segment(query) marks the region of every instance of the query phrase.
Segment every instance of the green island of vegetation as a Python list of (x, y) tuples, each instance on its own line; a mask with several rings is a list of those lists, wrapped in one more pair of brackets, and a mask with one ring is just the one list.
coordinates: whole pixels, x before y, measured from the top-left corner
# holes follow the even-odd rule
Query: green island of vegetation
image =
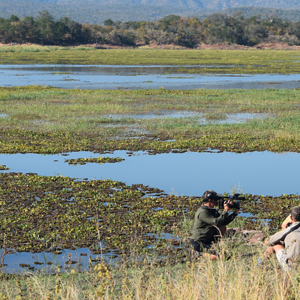
[[(299, 107), (298, 100), (300, 91), (296, 89), (234, 90), (163, 90), (66, 90), (48, 87), (30, 86), (26, 87), (0, 88), (0, 113), (7, 116), (0, 118), (0, 153), (61, 153), (71, 151), (93, 151), (99, 153), (116, 150), (138, 151), (143, 150), (152, 153), (187, 151), (205, 151), (209, 148), (221, 151), (242, 152), (267, 150), (277, 152), (287, 151), (298, 152), (300, 148), (299, 123)], [(249, 114), (245, 121), (238, 123), (225, 122), (229, 115), (238, 121), (240, 114)], [(175, 112), (183, 114), (180, 118), (171, 117)], [(153, 113), (155, 118), (142, 118)], [(185, 116), (190, 111), (193, 115)]]
[(109, 157), (102, 157), (94, 158), (90, 157), (92, 158), (84, 158), (70, 159), (66, 159), (65, 162), (72, 165), (84, 165), (87, 163), (96, 163), (100, 164), (107, 163), (114, 163), (123, 161), (124, 159), (117, 157), (113, 158)]
[(123, 49), (97, 50), (93, 48), (79, 47), (62, 49), (62, 47), (50, 46), (2, 46), (0, 49), (0, 64), (46, 64), (99, 65), (166, 65), (171, 66), (169, 73), (192, 74), (208, 73), (211, 74), (272, 74), (276, 73), (285, 74), (296, 74), (300, 72), (299, 52), (295, 50), (286, 51), (282, 50), (260, 50), (254, 49), (242, 50), (164, 50), (144, 48), (132, 49)]

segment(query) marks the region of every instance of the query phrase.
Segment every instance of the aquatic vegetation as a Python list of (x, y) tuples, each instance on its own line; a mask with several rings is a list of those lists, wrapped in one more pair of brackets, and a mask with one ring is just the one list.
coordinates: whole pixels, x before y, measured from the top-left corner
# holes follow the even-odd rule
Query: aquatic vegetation
[[(58, 247), (62, 249), (89, 248), (92, 254), (108, 253), (128, 256), (133, 246), (139, 254), (153, 252), (163, 255), (167, 244), (179, 244), (176, 240), (172, 241), (160, 234), (172, 234), (183, 218), (183, 213), (186, 218), (192, 219), (201, 202), (201, 198), (183, 196), (167, 195), (161, 190), (138, 184), (128, 186), (124, 183), (110, 180), (95, 180), (89, 181), (59, 176), (40, 176), (36, 174), (6, 173), (0, 173), (0, 211), (1, 215), (0, 228), (0, 238), (7, 248), (11, 248), (21, 252), (23, 251), (37, 253), (44, 251), (57, 251)], [(300, 195), (283, 195), (278, 197), (246, 195), (246, 199), (242, 204), (242, 211), (251, 213), (253, 217), (245, 219), (245, 227), (251, 229), (256, 228), (258, 219), (269, 219), (270, 228), (274, 230), (279, 227), (281, 222), (292, 206), (298, 205), (300, 199)], [(186, 255), (185, 249), (187, 245), (182, 244), (180, 248), (181, 254), (177, 253), (175, 260), (180, 259)], [(175, 248), (169, 251), (180, 251)], [(99, 247), (100, 240), (103, 246)]]
[[(1, 153), (55, 153), (86, 150), (101, 153), (112, 150), (127, 150), (131, 151), (146, 150), (153, 153), (160, 153), (180, 150), (185, 151), (204, 151), (208, 148), (223, 151), (237, 152), (256, 151), (299, 151), (299, 90), (279, 90), (271, 89), (259, 91), (255, 90), (143, 90), (125, 91), (85, 90), (65, 90), (48, 87), (30, 87), (0, 88), (1, 113), (7, 116), (0, 119), (0, 130), (1, 134), (0, 149)], [(239, 124), (213, 123), (217, 119), (226, 117), (229, 121), (234, 114), (249, 114), (251, 119)], [(172, 118), (171, 113), (182, 113), (182, 118)], [(201, 119), (204, 115), (213, 122), (202, 123)]]
[(262, 151), (283, 152), (287, 151), (296, 152), (300, 152), (300, 140), (288, 136), (282, 135), (271, 137), (266, 137), (256, 136), (249, 134), (214, 134), (199, 136), (174, 136), (162, 135), (158, 136), (149, 134), (134, 139), (130, 138), (125, 138), (120, 140), (83, 136), (78, 134), (63, 132), (38, 133), (27, 130), (9, 129), (0, 128), (0, 133), (2, 138), (0, 141), (0, 153), (33, 153), (50, 154), (79, 151), (90, 151), (103, 154), (107, 151), (123, 150), (132, 151), (146, 151), (152, 155), (160, 153), (182, 153), (187, 151), (198, 152), (205, 152), (209, 150), (213, 150), (239, 153), (255, 151)]
[[(300, 63), (297, 56), (298, 51), (272, 50), (264, 50), (248, 49), (246, 53), (244, 50), (176, 50), (142, 49), (112, 49), (108, 50), (84, 48), (85, 50), (80, 51), (71, 48), (67, 51), (62, 47), (38, 47), (38, 51), (25, 51), (20, 47), (15, 47), (13, 52), (12, 47), (6, 48), (1, 46), (1, 64), (57, 64), (90, 65), (182, 65), (180, 73), (195, 74), (201, 73), (228, 74), (255, 74), (278, 73), (286, 74), (299, 73), (300, 67)], [(194, 68), (184, 68), (185, 64), (195, 66)]]
[(0, 163), (0, 170), (10, 170), (10, 168), (9, 168), (4, 165), (1, 165)]
[(206, 113), (205, 115), (205, 119), (208, 120), (224, 120), (228, 117), (224, 114), (220, 113)]
[[(111, 253), (129, 255), (131, 247), (135, 244), (138, 249), (148, 252), (147, 247), (154, 244), (158, 247), (164, 245), (166, 239), (155, 238), (152, 234), (157, 234), (162, 231), (172, 233), (172, 226), (181, 213), (184, 203), (189, 204), (191, 200), (187, 197), (179, 197), (163, 195), (163, 191), (141, 185), (127, 186), (123, 183), (109, 180), (80, 181), (72, 178), (56, 176), (51, 177), (39, 176), (35, 174), (1, 173), (0, 201), (2, 218), (0, 225), (0, 236), (3, 243), (4, 235), (6, 246), (17, 251), (30, 251), (36, 253), (52, 248), (54, 252), (57, 246), (68, 249), (89, 247), (92, 253)], [(159, 207), (166, 209), (166, 214), (155, 209)], [(199, 204), (198, 200), (193, 200), (192, 205)], [(100, 241), (106, 246), (99, 248)]]
[(84, 165), (87, 163), (96, 163), (100, 164), (107, 163), (114, 163), (124, 161), (124, 159), (117, 157), (113, 158), (107, 157), (102, 157), (94, 158), (90, 157), (92, 158), (84, 158), (70, 159), (66, 159), (65, 162), (69, 163), (67, 164), (75, 165), (79, 164), (80, 165)]

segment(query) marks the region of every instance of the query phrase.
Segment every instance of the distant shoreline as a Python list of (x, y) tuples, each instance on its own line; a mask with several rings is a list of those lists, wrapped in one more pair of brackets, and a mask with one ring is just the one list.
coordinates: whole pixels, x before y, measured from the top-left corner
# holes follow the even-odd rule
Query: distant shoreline
[[(203, 43), (193, 48), (180, 46), (171, 44), (164, 44), (160, 45), (153, 43), (146, 45), (138, 45), (134, 46), (122, 45), (100, 44), (85, 44), (70, 46), (64, 46), (69, 48), (76, 47), (83, 47), (107, 50), (112, 49), (151, 49), (174, 50), (221, 50), (243, 50), (247, 49), (274, 50), (300, 50), (300, 45), (295, 45), (291, 46), (286, 43), (261, 43), (252, 47), (243, 45), (222, 43), (210, 44), (205, 44)], [(18, 47), (22, 46), (27, 47), (65, 47), (60, 45), (44, 45), (28, 43), (24, 44), (10, 43), (0, 43), (0, 47)]]

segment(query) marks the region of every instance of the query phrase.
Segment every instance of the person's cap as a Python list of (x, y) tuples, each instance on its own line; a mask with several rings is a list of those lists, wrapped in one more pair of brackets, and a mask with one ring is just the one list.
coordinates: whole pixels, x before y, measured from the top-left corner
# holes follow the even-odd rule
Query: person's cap
[(223, 195), (219, 193), (217, 193), (213, 190), (207, 190), (203, 195), (203, 200), (207, 200), (205, 201), (209, 200), (207, 199), (218, 200), (223, 198)]

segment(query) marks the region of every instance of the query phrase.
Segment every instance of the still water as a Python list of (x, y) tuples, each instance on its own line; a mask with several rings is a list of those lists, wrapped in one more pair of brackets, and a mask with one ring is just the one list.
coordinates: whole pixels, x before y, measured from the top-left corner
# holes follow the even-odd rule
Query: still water
[[(257, 120), (261, 119), (270, 118), (274, 116), (272, 114), (262, 113), (242, 113), (224, 114), (223, 116), (224, 118), (220, 120), (207, 120), (204, 113), (184, 111), (170, 111), (162, 110), (154, 113), (142, 114), (123, 114), (103, 115), (104, 119), (105, 118), (116, 120), (124, 118), (141, 119), (149, 120), (150, 119), (158, 119), (169, 118), (173, 119), (188, 118), (197, 118), (199, 123), (203, 125), (210, 124), (239, 124), (244, 123), (248, 121), (256, 119)], [(117, 126), (114, 124), (104, 124), (100, 126), (106, 127), (110, 127)]]
[[(236, 88), (240, 89), (291, 88), (300, 88), (300, 74), (283, 75), (277, 74), (250, 75), (240, 74), (235, 75), (229, 74), (183, 74), (180, 68), (202, 67), (198, 65), (196, 66), (117, 66), (103, 65), (93, 66), (71, 65), (0, 65), (0, 86), (21, 86), (32, 85), (51, 86), (68, 89), (72, 89), (76, 88), (83, 89), (156, 89), (160, 88), (171, 89), (197, 89), (201, 88), (214, 89), (232, 89)], [(213, 66), (204, 66), (207, 67), (215, 67)]]
[(65, 157), (60, 154), (54, 155), (28, 154), (0, 154), (0, 164), (11, 168), (10, 172), (32, 172), (47, 176), (58, 175), (80, 178), (97, 179), (110, 179), (124, 182), (128, 184), (142, 184), (161, 189), (168, 193), (190, 196), (201, 196), (206, 189), (213, 189), (221, 193), (230, 192), (236, 187), (240, 192), (261, 195), (267, 195), (278, 196), (282, 194), (297, 194), (299, 190), (299, 183), (300, 175), (296, 166), (300, 166), (300, 153), (251, 152), (238, 154), (226, 152), (220, 153), (206, 153), (188, 152), (180, 154), (174, 153), (151, 155), (141, 151), (135, 152), (133, 156), (129, 156), (125, 151), (116, 151), (113, 153), (100, 156), (118, 157), (125, 158), (124, 162), (109, 164), (98, 164), (92, 163), (74, 166), (66, 164), (65, 159), (91, 157), (96, 157), (100, 155), (90, 152), (74, 152)]

